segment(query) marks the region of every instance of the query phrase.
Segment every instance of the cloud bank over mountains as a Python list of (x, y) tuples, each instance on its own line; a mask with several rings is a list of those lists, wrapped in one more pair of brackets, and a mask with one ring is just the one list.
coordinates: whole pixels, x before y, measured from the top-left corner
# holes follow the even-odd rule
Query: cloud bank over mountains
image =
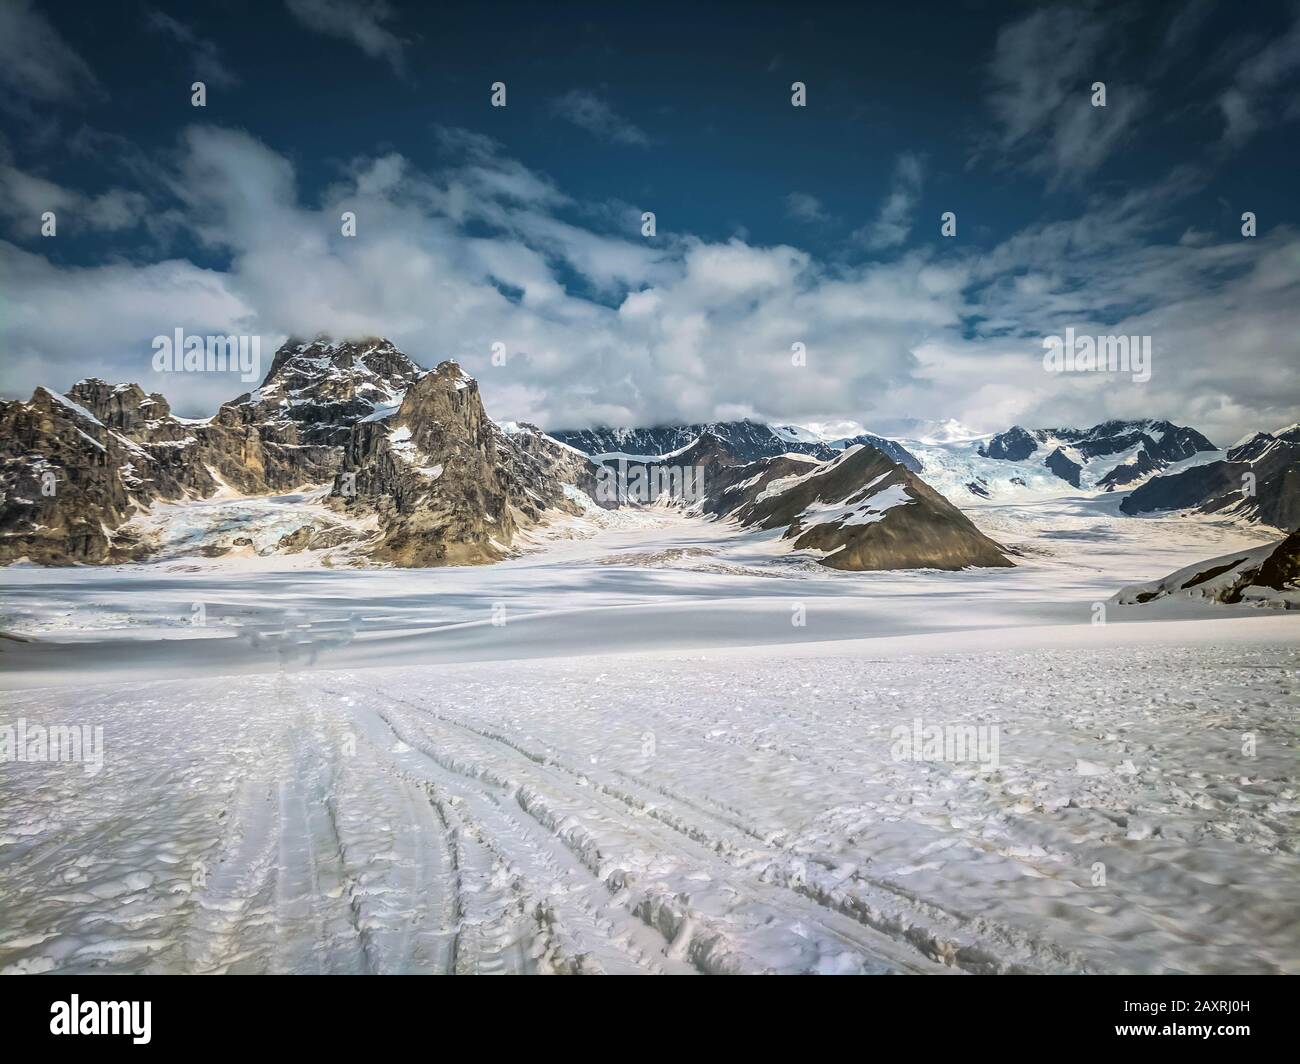
[[(1200, 428), (1220, 443), (1295, 420), (1300, 386), (1300, 232), (1286, 221), (1263, 220), (1255, 239), (1240, 236), (1237, 203), (1199, 225), (1179, 223), (1178, 206), (1205, 189), (1210, 171), (1197, 160), (1140, 183), (1077, 187), (1071, 206), (1050, 214), (1027, 202), (1022, 225), (1003, 239), (979, 241), (980, 220), (951, 189), (985, 180), (978, 160), (991, 152), (1028, 153), (1026, 167), (1048, 191), (1096, 171), (1146, 104), (1140, 91), (1112, 110), (1104, 136), (1089, 132), (1071, 90), (1114, 31), (1091, 11), (1054, 7), (1012, 22), (995, 37), (985, 103), (996, 124), (965, 175), (940, 174), (927, 152), (884, 159), (884, 195), (851, 220), (810, 192), (792, 189), (770, 212), (821, 234), (817, 241), (762, 242), (740, 229), (726, 239), (677, 228), (672, 199), (581, 195), (479, 131), (433, 124), (409, 133), (440, 148), (434, 164), (392, 147), (329, 160), (306, 160), (237, 126), (196, 117), (163, 151), (82, 130), (122, 177), (114, 187), (71, 188), (21, 164), (0, 137), (0, 287), (5, 293), (3, 391), (12, 396), (94, 375), (162, 390), (183, 414), (205, 414), (242, 389), (232, 377), (151, 374), (151, 339), (181, 328), (188, 334), (258, 333), (267, 352), (288, 335), (387, 336), (426, 367), (453, 357), (479, 378), (487, 405), (496, 415), (562, 429), (753, 417), (786, 422), (883, 421), (905, 416), (951, 417), (988, 432), (1010, 424), (1092, 424), (1110, 417), (1165, 417)], [(1042, 370), (1043, 338), (1071, 327), (1080, 333), (1152, 336), (1154, 360), (1149, 384), (1112, 374), (1053, 375)], [(593, 92), (575, 88), (552, 99), (548, 121), (576, 124), (610, 150), (652, 154), (663, 133), (644, 129)], [(41, 100), (57, 99), (73, 86), (102, 91), (90, 67), (33, 8), (19, 4), (6, 17), (58, 61), (28, 87)], [(1274, 96), (1292, 67), (1286, 36), (1269, 49), (1268, 77), (1225, 69), (1226, 83), (1249, 95), (1250, 122), (1280, 121)], [(403, 76), (407, 36), (381, 4), (348, 37)], [(60, 211), (60, 241), (91, 234), (123, 245), (92, 263), (64, 259), (37, 235), (43, 209)], [(292, 15), (318, 33), (338, 36), (347, 4), (293, 2)], [(1078, 43), (1068, 67), (1045, 71), (1042, 45), (1067, 38)], [(179, 23), (167, 31), (214, 60), (216, 45)], [(957, 209), (958, 236), (941, 237), (939, 204), (947, 193)], [(1240, 142), (1243, 118), (1230, 116), (1224, 138)], [(343, 212), (356, 214), (356, 236), (341, 233)], [(656, 233), (642, 236), (644, 211), (656, 212)], [(825, 232), (840, 232), (839, 250), (827, 251)]]

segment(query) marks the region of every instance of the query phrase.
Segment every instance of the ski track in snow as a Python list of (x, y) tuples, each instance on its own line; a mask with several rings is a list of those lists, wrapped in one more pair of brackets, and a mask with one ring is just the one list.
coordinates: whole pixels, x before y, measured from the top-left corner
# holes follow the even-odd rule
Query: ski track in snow
[[(1108, 498), (970, 508), (976, 524), (1020, 552), (1017, 569), (982, 573), (838, 574), (786, 555), (779, 542), (664, 513), (597, 515), (538, 531), (535, 553), (494, 567), (420, 572), (280, 572), (272, 559), (229, 565), (188, 562), (69, 572), (11, 569), (10, 628), (40, 642), (3, 645), (9, 670), (2, 723), (104, 725), (105, 759), (98, 775), (75, 764), (0, 764), (0, 972), (910, 973), (1300, 971), (1300, 813), (1295, 616), (1193, 604), (1136, 612), (1112, 605), (1112, 624), (1092, 626), (1091, 606), (1125, 585), (1271, 536), (1218, 521), (1117, 519)], [(999, 727), (1000, 765), (894, 760), (891, 729), (924, 723)], [(287, 608), (354, 620), (302, 654), (228, 637)], [(193, 599), (208, 603), (209, 628), (187, 629)], [(510, 602), (504, 627), (483, 618), (498, 600)], [(791, 602), (807, 605), (807, 627), (791, 626)]]

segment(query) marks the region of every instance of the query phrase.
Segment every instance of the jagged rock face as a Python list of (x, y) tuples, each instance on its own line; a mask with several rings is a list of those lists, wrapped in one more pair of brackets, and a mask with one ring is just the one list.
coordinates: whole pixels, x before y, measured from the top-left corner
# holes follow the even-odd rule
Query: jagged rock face
[(382, 533), (373, 553), (377, 560), (413, 567), (493, 562), (507, 556), (516, 531), (539, 519), (546, 508), (573, 509), (565, 497), (564, 484), (586, 479), (594, 484), (595, 467), (561, 445), (548, 443), (530, 427), (512, 434), (501, 432), (484, 414), (477, 383), (452, 362), (444, 362), (410, 387), (397, 412), (368, 418), (354, 424), (332, 497), (333, 505), (350, 512), (377, 512)]
[[(1120, 505), (1121, 512), (1131, 515), (1170, 509), (1192, 509), (1209, 514), (1224, 514), (1258, 521), (1283, 529), (1293, 528), (1300, 523), (1300, 433), (1293, 427), (1276, 434), (1261, 433), (1228, 451), (1225, 460), (1154, 477), (1133, 491)], [(1254, 492), (1250, 493), (1247, 473), (1254, 476)]]
[(312, 341), (289, 339), (277, 352), (260, 388), (223, 405), (199, 436), (207, 444), (208, 458), (223, 478), (243, 492), (284, 491), (307, 484), (329, 482), (338, 471), (352, 424), (381, 410), (396, 409), (406, 391), (424, 372), (387, 340), (375, 338), (337, 342), (319, 338)]
[(1287, 609), (1300, 609), (1300, 528), (1280, 542), (1211, 559), (1181, 569), (1159, 580), (1124, 588), (1112, 598), (1121, 605), (1142, 605), (1163, 599), (1199, 599), (1230, 604), (1242, 603)]
[[(561, 506), (566, 496), (563, 485), (568, 485), (595, 499), (597, 495), (597, 466), (587, 456), (547, 435), (535, 426), (527, 423), (518, 423), (499, 433), (497, 450), (502, 459), (505, 471), (515, 487), (514, 495), (523, 500), (518, 507), (533, 520), (539, 518), (541, 510)], [(617, 505), (613, 502), (600, 502), (609, 509)]]
[(1253, 585), (1282, 592), (1300, 590), (1300, 527), (1279, 544), (1263, 562), (1253, 581)]
[(134, 383), (111, 385), (98, 378), (89, 378), (76, 383), (67, 393), (68, 397), (91, 412), (103, 424), (133, 439), (150, 439), (163, 426), (171, 424), (171, 410), (167, 401), (160, 393), (146, 394), (140, 386)]
[(606, 506), (660, 504), (700, 507), (704, 502), (711, 485), (726, 481), (726, 471), (741, 464), (728, 445), (710, 430), (706, 430), (689, 445), (650, 461), (640, 461), (635, 458), (606, 456), (601, 460), (593, 497), (599, 504)]
[(320, 338), (310, 341), (290, 339), (277, 352), (260, 388), (225, 405), (242, 408), (240, 420), (249, 425), (295, 427), (297, 442), (304, 445), (346, 446), (351, 425), (381, 409), (396, 408), (408, 388), (420, 378), (424, 371), (386, 339), (374, 338), (352, 341), (336, 341)]
[(280, 491), (332, 479), (340, 460), (340, 448), (325, 444), (308, 442), (298, 420), (299, 408), (291, 407), (294, 417), (285, 417), (277, 402), (251, 403), (244, 397), (224, 405), (209, 419), (182, 419), (174, 417), (165, 398), (157, 393), (148, 396), (138, 384), (111, 385), (97, 379), (87, 379), (69, 388), (68, 396), (91, 411), (101, 422), (150, 450), (157, 459), (171, 466), (196, 494), (207, 495), (216, 483), (207, 472), (208, 467), (238, 490), (247, 494)]
[(1086, 458), (1118, 453), (1135, 446), (1140, 445), (1155, 457), (1171, 462), (1181, 460), (1199, 451), (1214, 450), (1213, 444), (1194, 429), (1174, 425), (1166, 420), (1150, 420), (1138, 422), (1112, 420), (1087, 429), (1050, 429), (1045, 431), (1069, 442)]
[(0, 564), (23, 558), (46, 564), (114, 562), (138, 556), (143, 547), (119, 527), (153, 502), (208, 497), (220, 488), (219, 478), (246, 495), (276, 492), (333, 480), (351, 424), (389, 402), (395, 403), (422, 371), (385, 340), (332, 343), (320, 340), (307, 343), (292, 340), (280, 349), (260, 389), (223, 405), (211, 419), (175, 418), (164, 396), (146, 393), (138, 384), (110, 384), (98, 379), (83, 380), (68, 390), (67, 399), (39, 388), (30, 402), (4, 402), (0, 407), (4, 435), (0, 450)]
[(819, 563), (832, 568), (857, 571), (916, 568), (960, 569), (972, 566), (1012, 566), (1001, 549), (956, 508), (909, 470), (874, 448), (863, 446), (827, 463), (805, 463), (790, 457), (767, 459), (728, 470), (716, 493), (711, 485), (707, 511), (759, 529), (785, 528), (783, 538), (793, 540), (793, 548), (825, 552)]
[(847, 447), (862, 444), (874, 446), (914, 471), (921, 471), (921, 463), (899, 443), (869, 434), (828, 442), (800, 437), (800, 430), (745, 420), (727, 422), (630, 429), (605, 428), (581, 430), (562, 430), (548, 433), (554, 438), (598, 460), (608, 457), (655, 458), (678, 452), (705, 434), (718, 438), (740, 462), (748, 462), (785, 453), (808, 454), (823, 460), (830, 460)]
[(195, 427), (194, 433), (201, 446), (195, 457), (211, 466), (223, 480), (244, 494), (287, 491), (300, 486), (329, 481), (338, 471), (342, 450), (334, 445), (305, 443), (298, 425), (292, 421), (258, 422), (256, 407), (238, 404), (226, 404), (204, 425)]
[[(1144, 422), (1140, 429), (1125, 428), (1131, 423), (1113, 422), (1106, 424), (1121, 426), (1120, 430), (1109, 436), (1112, 444), (1128, 441), (1126, 447), (1140, 441), (1141, 447), (1130, 460), (1116, 466), (1098, 483), (1109, 491), (1134, 483), (1200, 452), (1216, 450), (1214, 445), (1203, 435), (1191, 428), (1176, 426), (1167, 421)], [(1099, 453), (1108, 454), (1116, 452), (1108, 450)], [(1108, 426), (1099, 426), (1098, 430), (1104, 429)]]
[[(183, 446), (138, 443), (97, 416), (90, 408), (40, 387), (29, 402), (0, 401), (0, 563), (25, 558), (40, 564), (98, 563), (125, 560), (135, 555), (135, 543), (114, 530), (154, 499), (177, 499), (192, 493), (207, 494), (216, 488), (206, 470), (185, 460)], [(85, 382), (92, 386), (78, 390), (79, 395), (105, 400), (99, 408), (125, 426), (131, 420), (132, 401), (109, 399), (92, 385), (101, 382)]]
[[(278, 493), (315, 484), (336, 484), (335, 505), (344, 509), (368, 507), (380, 517), (379, 558), (400, 564), (423, 565), (489, 561), (506, 555), (516, 529), (539, 520), (548, 509), (577, 510), (567, 493), (574, 487), (594, 491), (596, 467), (585, 456), (526, 425), (501, 430), (485, 416), (475, 383), (450, 362), (428, 375), (384, 339), (341, 343), (290, 341), (279, 350), (260, 389), (225, 404), (209, 419), (177, 418), (161, 395), (149, 395), (137, 384), (112, 385), (96, 378), (77, 383), (66, 398), (40, 388), (29, 402), (0, 402), (0, 564), (26, 557), (38, 563), (111, 562), (144, 556), (149, 549), (125, 523), (155, 502), (210, 497), (225, 484), (247, 495)], [(305, 526), (286, 536), (278, 548), (288, 552), (326, 547), (351, 534), (346, 528)], [(345, 450), (357, 495), (346, 499), (338, 488)]]
[(1095, 459), (1132, 452), (1125, 460), (1119, 461), (1096, 480), (1096, 487), (1111, 491), (1132, 484), (1202, 451), (1214, 451), (1214, 445), (1198, 431), (1162, 420), (1128, 421), (1112, 420), (1087, 429), (1051, 428), (1028, 430), (1018, 425), (992, 437), (978, 448), (979, 456), (1003, 461), (1024, 462), (1033, 459), (1040, 449), (1048, 452), (1043, 464), (1075, 487), (1082, 487), (1082, 467)]

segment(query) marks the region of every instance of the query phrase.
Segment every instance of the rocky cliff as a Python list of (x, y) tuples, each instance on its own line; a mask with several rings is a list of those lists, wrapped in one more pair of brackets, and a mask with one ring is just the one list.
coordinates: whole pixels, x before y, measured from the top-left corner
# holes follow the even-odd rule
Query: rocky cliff
[(347, 513), (376, 513), (382, 533), (374, 549), (375, 559), (403, 566), (492, 563), (508, 555), (516, 531), (537, 522), (546, 510), (578, 511), (566, 497), (565, 484), (594, 487), (595, 466), (586, 458), (526, 425), (505, 433), (485, 415), (477, 383), (449, 360), (411, 385), (397, 410), (380, 410), (353, 425), (332, 495), (332, 504)]
[[(280, 348), (259, 388), (224, 404), (208, 419), (175, 417), (164, 397), (134, 384), (112, 384), (96, 379), (81, 380), (64, 395), (40, 387), (29, 401), (0, 401), (0, 564), (24, 559), (41, 564), (106, 563), (145, 557), (154, 545), (139, 536), (134, 520), (156, 503), (208, 498), (223, 490), (248, 495), (283, 493), (312, 485), (336, 483), (334, 506), (350, 512), (368, 507), (380, 520), (377, 559), (413, 565), (492, 560), (504, 555), (517, 526), (534, 522), (548, 509), (569, 507), (565, 485), (593, 487), (595, 468), (584, 456), (526, 425), (500, 429), (485, 416), (475, 384), (449, 363), (428, 374), (386, 340), (374, 338), (353, 341), (291, 340)], [(286, 537), (281, 549), (296, 551), (326, 536), (337, 541), (338, 530), (305, 527)], [(352, 493), (345, 496), (336, 481), (346, 459)]]

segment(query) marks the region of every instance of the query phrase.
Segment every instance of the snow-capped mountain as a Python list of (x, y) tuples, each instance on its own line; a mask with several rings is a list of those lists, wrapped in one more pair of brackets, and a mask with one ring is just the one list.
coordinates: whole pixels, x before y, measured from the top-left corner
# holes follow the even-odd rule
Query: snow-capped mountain
[(925, 441), (905, 437), (901, 442), (919, 459), (927, 482), (957, 503), (979, 500), (1006, 501), (1125, 490), (1161, 471), (1182, 468), (1213, 461), (1223, 456), (1201, 433), (1163, 421), (1111, 421), (1089, 428), (1050, 428), (1028, 429), (1017, 425), (1002, 433), (938, 442), (934, 434)]
[(258, 389), (227, 404), (255, 425), (294, 424), (305, 443), (339, 445), (346, 444), (350, 425), (382, 409), (395, 409), (408, 389), (425, 372), (387, 339), (375, 337), (352, 341), (336, 341), (321, 337), (308, 341), (291, 339), (278, 350), (266, 376)]
[(1292, 425), (1274, 432), (1261, 432), (1242, 440), (1214, 461), (1189, 468), (1170, 470), (1148, 480), (1120, 503), (1121, 512), (1133, 515), (1167, 510), (1190, 509), (1209, 514), (1224, 514), (1256, 521), (1289, 531), (1300, 525), (1300, 425)]
[[(826, 567), (854, 571), (921, 568), (948, 569), (1012, 565), (995, 542), (983, 535), (969, 519), (907, 467), (874, 446), (860, 444), (830, 449), (830, 459), (792, 451), (743, 462), (720, 436), (707, 429), (687, 445), (644, 464), (646, 471), (692, 468), (689, 491), (677, 492), (665, 486), (669, 478), (650, 476), (666, 494), (698, 514), (732, 521), (755, 534), (780, 529), (779, 543), (784, 550), (803, 552)], [(604, 456), (603, 465), (620, 469), (632, 480), (639, 463), (625, 456)], [(663, 494), (651, 501), (665, 502)]]
[(209, 468), (193, 458), (199, 441), (181, 419), (174, 418), (161, 395), (148, 396), (136, 385), (114, 387), (94, 379), (77, 384), (66, 396), (39, 386), (29, 401), (0, 401), (0, 563), (24, 558), (40, 563), (102, 562), (122, 556), (127, 545), (116, 541), (115, 529), (154, 500), (209, 494), (218, 488)]
[(1162, 420), (1128, 421), (1114, 420), (1087, 429), (1055, 428), (1028, 430), (1018, 425), (1003, 433), (997, 434), (978, 447), (979, 456), (1010, 462), (1042, 462), (1057, 476), (1077, 488), (1087, 487), (1108, 491), (1127, 486), (1199, 452), (1213, 452), (1215, 446), (1197, 431)]
[[(1110, 422), (1088, 429), (1013, 429), (990, 437), (975, 437), (955, 422), (908, 422), (919, 439), (893, 440), (844, 423), (831, 427), (772, 425), (744, 421), (625, 430), (591, 429), (548, 435), (530, 425), (495, 424), (484, 411), (476, 383), (448, 361), (427, 372), (382, 337), (340, 342), (323, 338), (283, 344), (260, 386), (202, 420), (176, 417), (163, 396), (134, 385), (84, 379), (62, 395), (40, 387), (29, 401), (0, 402), (0, 563), (22, 559), (49, 564), (117, 562), (148, 557), (176, 541), (156, 507), (224, 496), (314, 491), (301, 523), (287, 528), (281, 513), (256, 541), (236, 529), (201, 549), (220, 555), (237, 546), (260, 553), (346, 547), (352, 557), (412, 566), (495, 561), (510, 552), (515, 535), (553, 511), (571, 512), (574, 490), (592, 496), (601, 462), (704, 463), (724, 470), (723, 487), (785, 481), (803, 503), (797, 512), (777, 514), (772, 494), (742, 521), (763, 524), (783, 515), (791, 536), (806, 548), (832, 552), (838, 568), (1000, 563), (996, 545), (974, 538), (947, 501), (1116, 490), (1147, 480), (1123, 505), (1126, 513), (1184, 506), (1240, 514), (1284, 527), (1300, 519), (1295, 464), (1300, 428), (1253, 437), (1224, 455), (1197, 432), (1164, 421)], [(874, 492), (853, 477), (873, 454), (884, 460)], [(1255, 495), (1243, 498), (1241, 474), (1250, 471), (1260, 483)], [(822, 472), (804, 484), (800, 459), (818, 462)], [(727, 506), (728, 514), (759, 503), (742, 495)], [(915, 541), (912, 549), (889, 539), (895, 529)], [(875, 495), (897, 488), (907, 499)]]
[(717, 436), (742, 463), (793, 452), (829, 461), (846, 448), (861, 445), (873, 446), (915, 473), (923, 473), (930, 485), (955, 500), (1057, 494), (1072, 488), (1089, 493), (1125, 489), (1179, 463), (1187, 465), (1221, 456), (1212, 443), (1197, 431), (1160, 420), (1112, 421), (1088, 428), (1012, 428), (1000, 434), (980, 434), (954, 420), (894, 419), (870, 433), (851, 423), (821, 426), (774, 425), (745, 421), (629, 429), (598, 429), (567, 431), (550, 434), (600, 461), (609, 457), (646, 461), (684, 448), (705, 432)]
[(549, 435), (599, 461), (605, 458), (644, 461), (653, 460), (686, 447), (706, 433), (716, 436), (740, 462), (748, 462), (785, 453), (806, 454), (829, 461), (847, 447), (864, 444), (873, 446), (914, 471), (920, 471), (920, 462), (900, 442), (864, 432), (849, 436), (829, 437), (808, 429), (790, 425), (773, 425), (747, 420), (627, 429), (613, 428), (550, 431)]

